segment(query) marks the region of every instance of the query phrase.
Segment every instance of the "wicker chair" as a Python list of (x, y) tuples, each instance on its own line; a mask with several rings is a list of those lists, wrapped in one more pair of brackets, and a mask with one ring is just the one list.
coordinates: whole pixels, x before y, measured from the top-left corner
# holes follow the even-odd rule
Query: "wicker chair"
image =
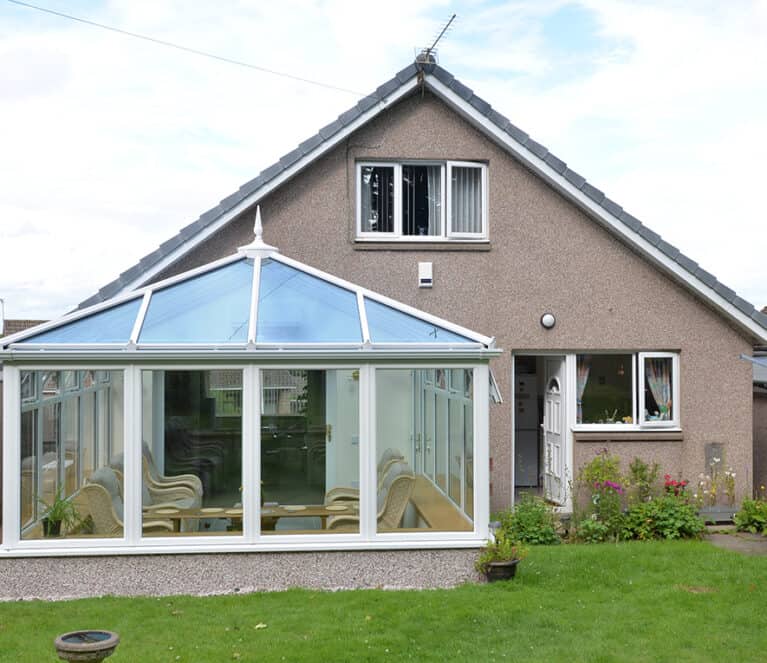
[(152, 454), (147, 443), (145, 441), (142, 446), (142, 450), (145, 481), (156, 488), (172, 488), (178, 486), (188, 486), (198, 495), (202, 498), (203, 492), (203, 484), (199, 477), (193, 474), (183, 474), (168, 476), (160, 474), (157, 468)]
[[(400, 461), (404, 461), (404, 457), (399, 450), (389, 448), (384, 451), (379, 459), (377, 466), (377, 473), (378, 481), (377, 490), (380, 490), (385, 476), (390, 467), (395, 463)], [(355, 502), (359, 501), (359, 489), (348, 487), (335, 487), (328, 491), (325, 496), (325, 504), (331, 504), (335, 502)]]
[[(389, 467), (378, 493), (378, 514), (377, 518), (378, 528), (385, 530), (395, 529), (399, 527), (413, 491), (415, 478), (410, 468), (405, 462), (397, 461)], [(328, 517), (327, 529), (359, 529), (359, 516), (345, 515)]]
[[(143, 509), (151, 509), (171, 507), (186, 509), (193, 508), (200, 508), (202, 504), (201, 483), (197, 486), (185, 481), (160, 483), (152, 479), (148, 463), (145, 456), (143, 460), (142, 505)], [(110, 461), (110, 468), (114, 470), (120, 484), (120, 493), (124, 494), (122, 490), (123, 482), (123, 455), (119, 454)]]
[[(93, 522), (93, 534), (105, 536), (120, 536), (123, 532), (123, 502), (120, 490), (121, 486), (116, 472), (110, 468), (102, 467), (93, 473), (88, 483), (80, 489), (74, 499), (76, 507), (82, 518), (89, 516)], [(149, 520), (145, 519), (142, 526), (145, 531), (159, 530), (173, 532), (173, 523), (168, 520), (156, 519)]]

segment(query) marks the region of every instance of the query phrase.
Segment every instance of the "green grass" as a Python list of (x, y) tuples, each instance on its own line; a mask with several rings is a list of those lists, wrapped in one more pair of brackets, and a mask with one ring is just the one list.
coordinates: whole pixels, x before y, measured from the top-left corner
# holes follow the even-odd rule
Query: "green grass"
[(122, 642), (110, 662), (303, 661), (556, 661), (741, 662), (767, 660), (767, 557), (748, 557), (715, 548), (704, 542), (666, 542), (534, 547), (513, 582), (490, 585), (468, 585), (453, 590), (316, 592), (303, 590), (261, 594), (212, 597), (134, 598), (103, 598), (53, 603), (21, 602), (0, 604), (0, 661), (14, 663), (56, 661), (51, 642), (58, 633), (79, 628), (106, 628), (119, 632)]

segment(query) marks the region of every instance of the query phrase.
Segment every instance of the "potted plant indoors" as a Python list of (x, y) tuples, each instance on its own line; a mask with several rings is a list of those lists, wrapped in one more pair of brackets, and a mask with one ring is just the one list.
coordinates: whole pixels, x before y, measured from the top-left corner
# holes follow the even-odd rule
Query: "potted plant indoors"
[(57, 537), (61, 535), (62, 525), (65, 530), (73, 528), (79, 522), (79, 515), (73, 502), (67, 499), (62, 496), (63, 488), (62, 484), (56, 490), (53, 501), (49, 503), (38, 497), (38, 501), (44, 507), (44, 514), (42, 520), (44, 535), (47, 537)]
[(527, 549), (502, 528), (497, 530), (492, 541), (488, 542), (487, 546), (483, 548), (480, 555), (475, 564), (476, 570), (485, 575), (488, 582), (511, 579), (515, 576), (517, 564), (527, 555)]

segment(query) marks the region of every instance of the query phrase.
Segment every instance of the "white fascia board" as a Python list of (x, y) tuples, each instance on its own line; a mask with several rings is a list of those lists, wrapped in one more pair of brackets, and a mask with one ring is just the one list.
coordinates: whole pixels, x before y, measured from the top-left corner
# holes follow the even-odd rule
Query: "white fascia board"
[[(61, 317), (27, 329), (2, 339), (0, 350), (27, 338), (95, 314), (118, 305), (172, 285), (176, 283), (216, 269), (238, 260), (246, 260), (241, 254), (236, 253), (225, 257), (141, 288), (137, 290), (125, 291), (109, 299), (86, 308), (76, 310)], [(142, 311), (140, 310), (137, 318), (141, 317)], [(135, 331), (136, 320), (131, 334)], [(56, 344), (58, 348), (66, 344)]]
[(124, 287), (123, 291), (137, 287), (164, 270), (188, 252), (192, 250), (235, 218), (316, 160), (335, 147), (352, 133), (371, 120), (381, 112), (412, 91), (419, 84), (416, 76), (402, 85), (389, 96), (377, 103), (340, 131), (322, 143), (290, 167), (280, 173), (245, 198), (171, 252), (137, 278)]
[(342, 288), (361, 295), (377, 302), (421, 320), (442, 327), (447, 330), (475, 341), (487, 347), (491, 347), (494, 343), (494, 337), (488, 337), (413, 307), (337, 277), (280, 254), (273, 254), (272, 259), (329, 282)]
[(431, 348), (419, 350), (399, 347), (374, 349), (320, 349), (298, 348), (286, 350), (234, 350), (139, 350), (132, 352), (117, 350), (28, 351), (14, 348), (0, 352), (0, 356), (7, 364), (65, 364), (76, 363), (82, 365), (97, 362), (114, 362), (121, 365), (167, 361), (176, 364), (192, 362), (207, 363), (226, 362), (256, 364), (263, 362), (337, 361), (360, 364), (374, 363), (379, 360), (388, 361), (396, 360), (411, 363), (441, 361), (483, 361), (502, 355), (503, 350), (480, 348)]
[(767, 343), (767, 330), (686, 270), (613, 215), (589, 198), (543, 160), (536, 156), (432, 75), (427, 75), (424, 80), (428, 88), (463, 117), (515, 156), (562, 194), (588, 213), (593, 218), (634, 247), (655, 265), (661, 268), (676, 281), (681, 283), (706, 300), (719, 312), (732, 320), (743, 330)]

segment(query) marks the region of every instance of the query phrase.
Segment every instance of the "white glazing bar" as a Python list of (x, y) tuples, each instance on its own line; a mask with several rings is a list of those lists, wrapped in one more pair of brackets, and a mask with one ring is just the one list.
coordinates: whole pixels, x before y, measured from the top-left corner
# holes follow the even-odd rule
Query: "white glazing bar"
[(255, 345), (256, 340), (257, 324), (258, 304), (260, 285), (261, 258), (257, 256), (254, 258), (252, 286), (248, 332), (247, 340), (249, 344)]
[(489, 371), (487, 363), (475, 367), (473, 379), (474, 417), (473, 427), (474, 435), (474, 531), (477, 536), (484, 539), (488, 536), (488, 526), (490, 517), (489, 492), (490, 479), (489, 468)]
[(18, 544), (20, 533), (20, 479), (21, 475), (20, 460), (20, 411), (20, 372), (18, 368), (6, 365), (3, 369), (3, 425), (2, 429), (3, 507), (2, 548), (13, 547)]
[(152, 293), (152, 291), (147, 291), (144, 295), (129, 339), (130, 343), (135, 344), (137, 343), (150, 301)]
[(141, 539), (142, 527), (142, 459), (141, 436), (142, 397), (141, 370), (135, 366), (128, 366), (124, 373), (124, 417), (123, 436), (124, 480), (123, 484), (124, 514), (123, 522), (125, 541), (130, 545), (138, 545)]
[(243, 373), (242, 416), (242, 489), (241, 498), (243, 510), (243, 535), (246, 541), (257, 541), (260, 536), (260, 431), (260, 381), (259, 370), (254, 366), (245, 366)]
[(360, 291), (357, 291), (356, 295), (359, 315), (360, 321), (363, 344), (370, 342), (370, 335), (363, 295)]
[(363, 540), (370, 540), (376, 537), (377, 519), (377, 483), (376, 460), (378, 456), (376, 448), (375, 368), (369, 365), (363, 365), (360, 369), (359, 396), (360, 452), (360, 534)]

